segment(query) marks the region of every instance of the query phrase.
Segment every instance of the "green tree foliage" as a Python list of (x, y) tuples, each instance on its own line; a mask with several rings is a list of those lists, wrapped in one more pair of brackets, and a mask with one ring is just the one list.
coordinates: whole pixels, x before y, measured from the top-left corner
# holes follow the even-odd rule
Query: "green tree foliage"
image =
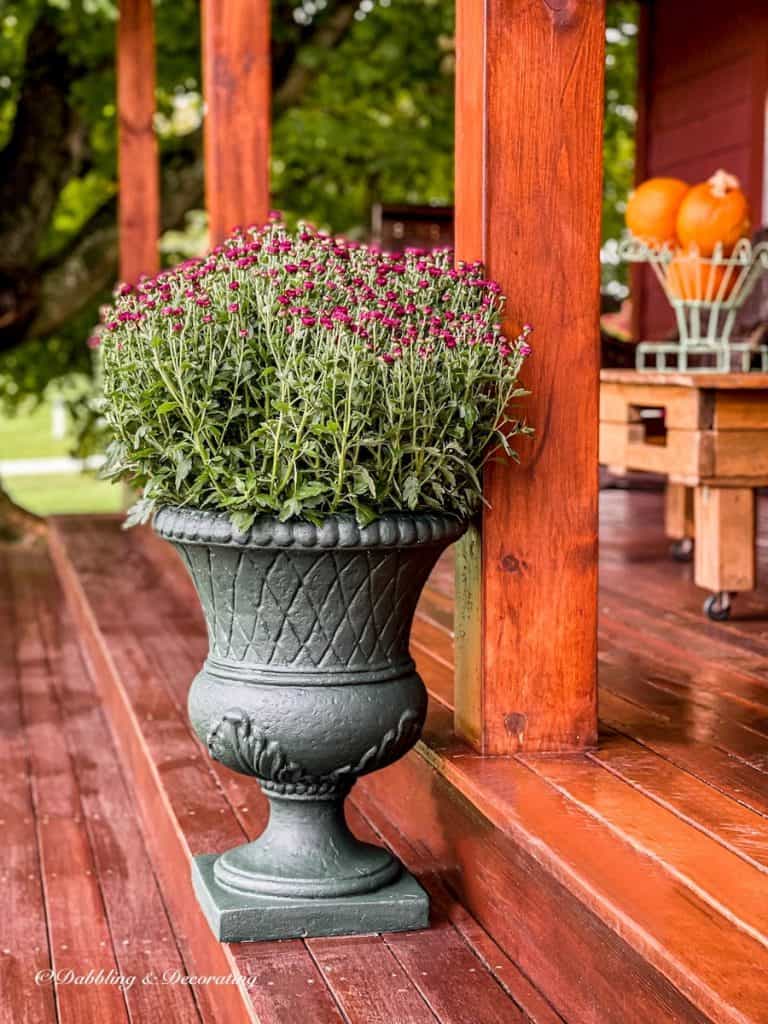
[[(49, 382), (74, 371), (90, 374), (90, 354), (84, 343), (100, 303), (109, 295), (116, 270), (115, 196), (116, 188), (115, 32), (116, 0), (4, 0), (0, 5), (0, 406), (8, 411), (26, 396), (40, 395)], [(366, 233), (372, 201), (450, 202), (452, 198), (453, 123), (453, 0), (273, 0), (274, 127), (272, 172), (274, 203), (291, 220), (304, 215), (322, 226), (360, 236)], [(164, 229), (182, 229), (186, 212), (202, 206), (202, 170), (199, 122), (200, 92), (199, 0), (155, 0), (158, 88), (157, 98), (164, 184)], [(631, 183), (636, 3), (609, 3), (606, 145), (605, 239), (618, 237), (626, 192)], [(605, 279), (616, 277), (617, 268), (607, 265)], [(21, 162), (18, 149), (26, 138), (28, 144)]]
[(274, 136), (273, 183), (277, 204), (288, 213), (298, 213), (333, 229), (358, 235), (367, 229), (372, 202), (450, 203), (453, 195), (453, 98), (454, 76), (453, 3), (442, 0), (380, 0), (376, 7), (354, 26), (337, 50), (324, 54), (312, 50), (303, 57), (322, 70), (303, 102), (284, 112), (276, 122)]
[(621, 0), (608, 4), (607, 13), (606, 96), (605, 111), (604, 154), (603, 237), (604, 246), (603, 285), (610, 292), (620, 295), (626, 282), (626, 267), (615, 262), (615, 243), (624, 231), (624, 213), (628, 194), (633, 185), (635, 148), (635, 132), (636, 116), (638, 3)]

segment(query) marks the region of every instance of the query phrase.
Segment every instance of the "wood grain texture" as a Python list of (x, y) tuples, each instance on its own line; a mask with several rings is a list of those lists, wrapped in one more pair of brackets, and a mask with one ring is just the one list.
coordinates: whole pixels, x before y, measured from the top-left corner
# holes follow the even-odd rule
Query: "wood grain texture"
[(692, 829), (670, 809), (662, 807), (614, 775), (595, 771), (593, 761), (531, 759), (527, 762), (530, 767), (598, 821), (604, 822), (628, 840), (637, 849), (667, 865), (673, 873), (682, 878), (715, 909), (763, 944), (768, 934), (768, 876), (759, 868), (745, 863), (713, 837)]
[(134, 282), (143, 274), (154, 274), (159, 268), (160, 198), (158, 148), (154, 127), (155, 103), (155, 56), (152, 0), (120, 0), (117, 33), (117, 72), (119, 269), (122, 281)]
[[(456, 547), (455, 558), (456, 590), (460, 597), (455, 606), (455, 629), (456, 633), (454, 685), (455, 729), (478, 749), (483, 749), (485, 740), (483, 720), (483, 670), (484, 664), (483, 651), (484, 635), (482, 571), (482, 534), (474, 523)], [(420, 615), (417, 629), (424, 620)]]
[(708, 432), (692, 430), (668, 430), (664, 439), (646, 438), (642, 424), (626, 424), (601, 421), (599, 429), (599, 457), (601, 464), (629, 469), (666, 475), (678, 482), (687, 482), (690, 486), (714, 475), (715, 464), (712, 437)]
[(472, 262), (485, 259), (486, 221), (486, 190), (485, 149), (487, 128), (485, 55), (486, 17), (486, 0), (456, 0), (455, 150), (454, 157), (455, 191), (455, 247), (457, 259)]
[(393, 1021), (409, 1024), (436, 1024), (441, 1019), (434, 1015), (420, 993), (386, 943), (379, 937), (368, 936), (339, 939), (311, 939), (308, 946), (326, 981), (350, 1024), (388, 1024)]
[(27, 743), (22, 717), (21, 700), (22, 666), (16, 663), (14, 636), (15, 619), (9, 555), (0, 546), (0, 770), (3, 780), (2, 814), (0, 820), (3, 838), (3, 857), (0, 878), (4, 892), (4, 906), (0, 921), (0, 1023), (5, 1024), (53, 1024), (57, 1020), (53, 985), (34, 985), (32, 980), (38, 971), (51, 970), (39, 847), (35, 819), (33, 781), (29, 772)]
[(603, 380), (600, 389), (600, 420), (620, 424), (638, 421), (637, 410), (644, 408), (663, 408), (665, 412), (665, 424), (668, 429), (684, 429), (695, 430), (702, 426), (700, 410), (701, 400), (699, 390), (677, 386), (665, 386), (662, 391), (656, 384), (646, 385), (640, 379), (631, 384)]
[[(125, 993), (115, 984), (74, 985), (66, 981), (67, 972), (77, 975), (92, 969), (106, 976), (120, 971), (80, 802), (79, 788), (67, 755), (66, 740), (57, 720), (48, 661), (30, 588), (34, 585), (34, 566), (12, 559), (11, 572), (15, 611), (16, 662), (23, 676), (22, 712), (29, 754), (29, 771), (32, 779), (52, 969), (63, 974), (54, 984), (59, 1020), (71, 1023), (90, 1018), (129, 1023), (130, 1018)], [(34, 978), (27, 978), (24, 987), (34, 986)]]
[[(483, 168), (483, 256), (490, 276), (500, 282), (507, 297), (507, 328), (529, 321), (535, 325), (535, 352), (523, 375), (533, 394), (526, 402), (526, 415), (537, 431), (532, 442), (522, 442), (522, 466), (492, 464), (485, 473), (484, 490), (491, 507), (482, 514), (482, 643), (474, 645), (483, 657), (480, 720), (474, 727), (458, 717), (479, 751), (505, 754), (520, 749), (568, 750), (591, 746), (596, 738), (597, 443), (599, 250), (604, 59), (604, 5), (596, 0), (554, 4), (540, 0), (524, 4), (486, 0), (483, 47), (472, 45), (471, 2), (458, 18), (459, 77), (471, 94), (484, 87), (485, 132), (458, 137), (458, 144), (475, 148), (472, 164)], [(457, 239), (468, 238), (466, 256), (476, 256), (477, 230), (467, 223), (478, 214), (475, 177), (457, 177)]]
[(689, 773), (678, 768), (663, 758), (628, 737), (606, 732), (603, 737), (599, 751), (590, 755), (617, 775), (663, 806), (672, 809), (679, 818), (690, 823), (763, 871), (768, 871), (768, 833), (761, 830), (753, 812)]
[[(663, 503), (660, 495), (608, 492), (603, 495), (601, 572), (603, 589), (600, 632), (601, 718), (621, 732), (606, 731), (599, 750), (588, 758), (615, 775), (612, 783), (579, 759), (565, 761), (528, 757), (525, 763), (544, 776), (576, 806), (595, 816), (623, 841), (656, 861), (732, 925), (714, 926), (714, 932), (736, 926), (766, 946), (766, 928), (753, 898), (764, 888), (768, 842), (766, 771), (768, 764), (768, 643), (764, 637), (765, 593), (757, 591), (745, 616), (722, 629), (701, 618), (699, 589), (686, 580), (692, 569), (667, 560), (663, 526)], [(476, 764), (438, 728), (426, 731), (430, 765), (446, 759), (467, 777)], [(444, 573), (427, 587), (419, 614), (449, 627), (450, 580)], [(731, 977), (730, 1010), (710, 1004), (712, 1019), (761, 1020), (760, 991), (754, 990), (751, 1005), (744, 1002), (736, 975)], [(436, 804), (436, 836), (445, 831), (447, 797), (433, 780), (430, 791)], [(722, 993), (716, 943), (710, 950), (709, 996)], [(433, 660), (428, 651), (418, 651), (417, 663), (427, 667), (431, 680), (444, 670), (444, 654)], [(446, 875), (464, 896), (470, 881), (467, 867), (452, 870), (445, 859)], [(445, 858), (462, 857), (470, 841), (457, 829)], [(615, 785), (617, 779), (654, 803), (656, 810)], [(505, 789), (519, 805), (521, 790), (510, 782)], [(393, 809), (390, 813), (400, 822), (417, 820)], [(479, 810), (481, 797), (466, 792), (469, 801)], [(371, 794), (372, 807), (380, 806), (384, 796)], [(752, 872), (742, 876), (740, 862), (751, 864)], [(568, 829), (577, 828), (574, 816), (567, 815)], [(498, 808), (499, 822), (512, 820)], [(552, 995), (538, 974), (535, 981)], [(483, 863), (487, 865), (487, 843), (483, 848)], [(717, 862), (722, 868), (706, 877)], [(482, 799), (491, 800), (485, 786)]]
[[(519, 968), (467, 910), (445, 884), (445, 879), (422, 846), (415, 846), (389, 819), (376, 814), (376, 832), (371, 829), (374, 838), (384, 839), (403, 861), (407, 868), (418, 875), (429, 892), (431, 903), (431, 925), (440, 926), (449, 921), (471, 950), (523, 1013), (524, 1019), (532, 1024), (562, 1024), (562, 1019)], [(356, 823), (361, 814), (354, 802), (351, 814), (352, 823)], [(512, 1008), (510, 1012), (514, 1020), (515, 1012)]]
[(475, 955), (448, 921), (433, 922), (429, 935), (419, 942), (416, 937), (407, 933), (392, 934), (386, 937), (387, 944), (406, 973), (431, 1008), (436, 1018), (444, 1024), (471, 1024), (480, 1019), (486, 1024), (524, 1024), (524, 1017), (521, 1011), (513, 1006), (503, 988), (485, 971)]
[[(28, 587), (27, 614), (36, 619), (48, 663), (50, 683), (48, 706), (52, 717), (58, 716), (58, 733), (65, 740), (72, 779), (79, 789), (80, 806), (119, 969), (124, 976), (142, 979), (151, 975), (160, 980), (167, 972), (187, 973), (145, 845), (126, 782), (121, 772), (111, 737), (77, 646), (74, 630), (48, 559), (40, 558), (36, 566), (30, 567), (27, 558), (21, 591)], [(168, 1016), (180, 1024), (192, 1024), (200, 1020), (192, 989), (182, 984), (137, 984), (126, 990), (126, 1001), (132, 1020), (150, 1020)]]
[[(654, 6), (648, 4), (640, 4), (638, 10), (637, 69), (635, 104), (637, 116), (635, 128), (634, 186), (639, 185), (647, 179), (649, 118), (648, 101), (648, 86), (651, 78), (653, 54), (652, 46)], [(656, 288), (651, 268), (646, 265), (634, 263), (629, 266), (629, 282), (632, 299), (631, 308), (631, 336), (634, 341), (641, 341), (644, 324), (642, 316), (649, 288)]]
[[(153, 659), (152, 636), (161, 633), (160, 623), (141, 596), (144, 590), (155, 594), (157, 606), (166, 612), (164, 631), (172, 635), (174, 622), (187, 640), (194, 635), (188, 611), (175, 604), (172, 592), (163, 592), (151, 565), (134, 548), (115, 520), (96, 521), (89, 532), (75, 524), (60, 524), (52, 547), (64, 580), (115, 733), (118, 749), (132, 779), (158, 873), (190, 973), (242, 976), (257, 975), (265, 984), (201, 986), (204, 1018), (279, 1024), (295, 1019), (300, 1003), (309, 1014), (316, 1008), (319, 1021), (334, 1021), (328, 990), (321, 983), (298, 994), (289, 987), (289, 975), (276, 976), (277, 983), (269, 987), (258, 963), (259, 945), (246, 943), (229, 946), (217, 942), (193, 894), (190, 878), (190, 856), (225, 849), (249, 839), (242, 823), (250, 809), (243, 803), (244, 815), (223, 795), (213, 763), (193, 735), (185, 709), (173, 693), (185, 692), (194, 673), (191, 662), (174, 658), (173, 683), (159, 671)], [(123, 566), (121, 588), (98, 568), (110, 544)], [(310, 977), (315, 969), (303, 942), (282, 943), (279, 948), (292, 950), (294, 969), (299, 963)], [(250, 821), (264, 825), (263, 804), (256, 799)], [(257, 786), (248, 786), (248, 797), (257, 797)], [(73, 572), (69, 556), (78, 564), (79, 576)], [(67, 536), (67, 555), (60, 541)]]
[(206, 105), (205, 130), (205, 165), (206, 197), (211, 245), (217, 245), (234, 227), (266, 222), (269, 210), (269, 165), (271, 84), (270, 61), (270, 6), (268, 0), (202, 0), (202, 34), (204, 93)]
[(711, 448), (712, 462), (711, 471), (707, 475), (712, 478), (727, 481), (734, 479), (749, 479), (764, 480), (768, 474), (768, 431), (752, 430), (711, 431)]
[(768, 401), (765, 394), (759, 392), (727, 392), (722, 390), (717, 393), (713, 411), (713, 428), (720, 430), (764, 430), (768, 429)]

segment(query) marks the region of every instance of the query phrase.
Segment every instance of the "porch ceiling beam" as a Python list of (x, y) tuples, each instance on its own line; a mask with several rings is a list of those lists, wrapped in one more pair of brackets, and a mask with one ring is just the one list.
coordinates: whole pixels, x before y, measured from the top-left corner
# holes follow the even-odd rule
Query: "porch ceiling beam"
[(457, 257), (468, 260), (483, 258), (489, 276), (500, 282), (507, 297), (507, 327), (513, 331), (526, 320), (534, 324), (533, 353), (523, 374), (532, 396), (525, 400), (526, 417), (536, 428), (534, 441), (520, 441), (521, 467), (496, 462), (485, 472), (484, 493), (491, 507), (484, 512), (481, 533), (464, 544), (458, 574), (456, 729), (484, 753), (501, 754), (524, 750), (579, 750), (596, 742), (596, 664), (599, 339), (598, 335), (605, 24), (604, 0), (457, 0), (456, 209)]
[(209, 218), (211, 245), (218, 244), (233, 227), (266, 221), (269, 210), (269, 165), (271, 84), (270, 61), (270, 0), (203, 0), (202, 17), (203, 77), (206, 108), (205, 139), (206, 202)]

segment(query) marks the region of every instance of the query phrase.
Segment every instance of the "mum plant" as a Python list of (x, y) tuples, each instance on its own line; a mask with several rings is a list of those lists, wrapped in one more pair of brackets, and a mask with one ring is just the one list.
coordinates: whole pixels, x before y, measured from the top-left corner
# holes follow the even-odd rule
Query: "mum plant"
[(517, 381), (521, 364), (530, 351), (527, 326), (512, 340), (502, 334), (503, 295), (477, 263), (454, 267), (451, 252), (388, 254), (301, 225), (295, 234), (274, 221), (263, 227), (237, 231), (204, 259), (184, 263), (134, 287), (122, 285), (93, 343), (102, 349), (106, 421), (114, 436), (104, 473), (112, 479), (129, 478), (144, 491), (131, 519), (144, 520), (158, 506), (180, 506), (227, 513), (236, 528), (246, 531), (259, 514), (319, 521), (336, 514), (353, 514), (361, 526), (389, 512), (438, 510), (466, 519), (482, 501), (480, 471), (485, 461), (500, 449), (515, 458), (510, 438), (529, 431), (512, 410), (512, 401), (525, 393)]

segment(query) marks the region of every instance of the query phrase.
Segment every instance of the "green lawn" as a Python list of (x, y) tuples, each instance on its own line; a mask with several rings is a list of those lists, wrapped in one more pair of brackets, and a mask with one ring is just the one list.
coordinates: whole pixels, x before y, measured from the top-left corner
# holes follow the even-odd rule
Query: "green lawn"
[(39, 515), (86, 513), (115, 513), (122, 509), (122, 488), (105, 481), (98, 480), (91, 473), (53, 474), (37, 476), (14, 476), (4, 478), (3, 485), (17, 503)]
[[(92, 472), (5, 476), (1, 483), (17, 503), (40, 515), (62, 513), (89, 513), (118, 512), (122, 507), (122, 487), (97, 479)], [(68, 439), (56, 440), (51, 435), (51, 406), (46, 401), (33, 411), (10, 417), (0, 416), (0, 460), (31, 459), (66, 456), (70, 454)]]
[(65, 456), (69, 454), (69, 444), (67, 439), (57, 440), (51, 436), (51, 405), (45, 401), (34, 411), (10, 417), (0, 415), (0, 460)]

